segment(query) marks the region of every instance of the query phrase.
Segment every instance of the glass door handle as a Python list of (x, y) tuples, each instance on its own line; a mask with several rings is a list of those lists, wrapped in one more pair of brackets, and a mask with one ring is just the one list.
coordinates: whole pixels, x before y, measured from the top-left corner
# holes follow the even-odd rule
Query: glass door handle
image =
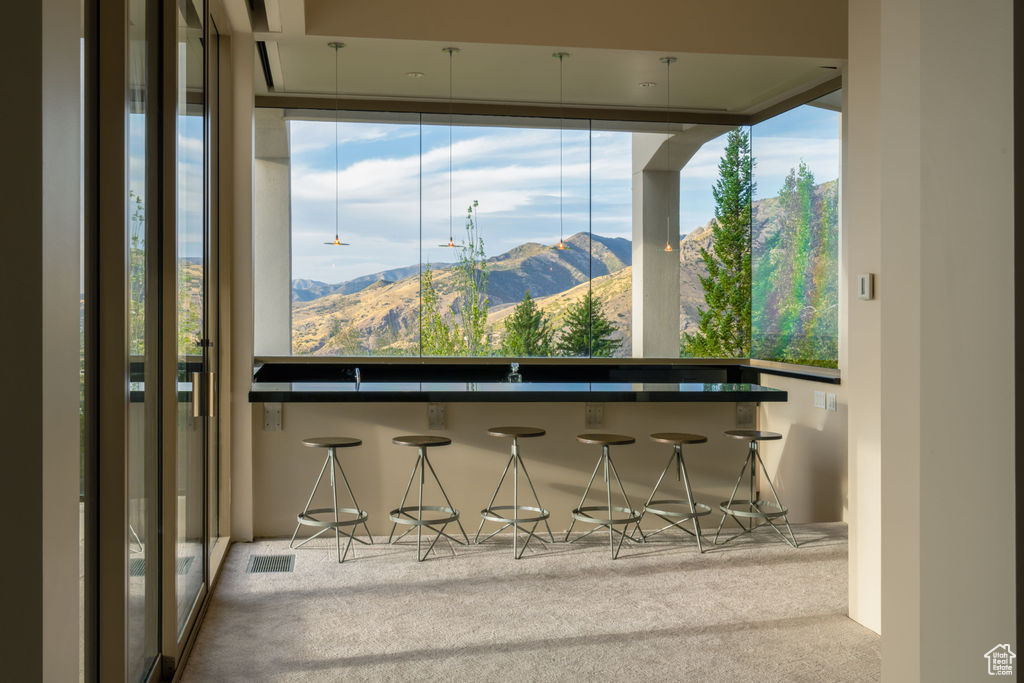
[(206, 382), (207, 380), (207, 407), (206, 412), (208, 417), (216, 417), (217, 413), (216, 406), (216, 373), (210, 370), (207, 374)]
[(202, 416), (200, 402), (201, 393), (200, 390), (202, 379), (202, 372), (191, 372), (192, 382), (192, 391), (193, 417), (198, 418)]

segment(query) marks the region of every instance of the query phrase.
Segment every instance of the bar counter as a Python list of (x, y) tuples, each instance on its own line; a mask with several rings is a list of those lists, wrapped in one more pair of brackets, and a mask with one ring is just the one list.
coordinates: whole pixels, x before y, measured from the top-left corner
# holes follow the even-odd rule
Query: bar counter
[(374, 363), (269, 361), (259, 363), (255, 369), (249, 399), (252, 403), (421, 402), (454, 403), (503, 402), (786, 402), (787, 392), (758, 384), (759, 371), (748, 366), (696, 364), (628, 364), (590, 363), (584, 364), (520, 363), (518, 373), (512, 373), (510, 363)]

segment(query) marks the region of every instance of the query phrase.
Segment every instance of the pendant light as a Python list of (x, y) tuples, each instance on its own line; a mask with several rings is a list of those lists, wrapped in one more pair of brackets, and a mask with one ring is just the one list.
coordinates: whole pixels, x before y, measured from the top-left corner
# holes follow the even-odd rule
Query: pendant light
[(446, 248), (454, 248), (458, 246), (454, 241), (453, 236), (453, 174), (452, 151), (453, 140), (452, 136), (453, 106), (453, 62), (454, 54), (461, 50), (456, 47), (446, 47), (441, 50), (449, 55), (449, 96), (448, 100), (449, 106), (448, 124), (449, 132), (449, 243), (437, 245)]
[(564, 152), (564, 73), (563, 67), (565, 58), (569, 57), (571, 53), (563, 52), (557, 52), (551, 55), (559, 60), (559, 112), (560, 116), (559, 141), (559, 242), (552, 248), (558, 250), (566, 250), (572, 247), (564, 241), (564, 213), (563, 209), (564, 197), (564, 166), (563, 162)]
[(349, 246), (349, 243), (341, 242), (339, 230), (340, 194), (339, 188), (340, 180), (340, 171), (338, 151), (339, 137), (338, 133), (340, 113), (339, 71), (340, 51), (346, 44), (339, 42), (331, 42), (327, 44), (335, 51), (335, 142), (334, 146), (335, 160), (335, 236), (334, 240), (323, 244), (337, 246)]
[[(670, 119), (670, 97), (671, 87), (670, 74), (671, 64), (677, 61), (677, 57), (666, 56), (659, 60), (666, 65), (666, 104), (665, 108), (666, 124), (667, 163), (669, 171), (671, 171), (671, 136), (672, 138)], [(674, 251), (671, 241), (671, 227), (670, 223), (671, 201), (670, 193), (666, 191), (666, 242), (664, 250), (668, 254)]]

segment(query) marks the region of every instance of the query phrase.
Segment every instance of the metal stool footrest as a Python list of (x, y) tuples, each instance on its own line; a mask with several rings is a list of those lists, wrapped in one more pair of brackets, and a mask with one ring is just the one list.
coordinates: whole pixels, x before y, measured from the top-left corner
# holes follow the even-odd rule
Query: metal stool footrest
[(339, 507), (337, 510), (338, 515), (345, 514), (355, 515), (353, 519), (330, 521), (317, 519), (315, 515), (333, 513), (335, 512), (334, 508), (325, 508), (309, 509), (304, 512), (297, 515), (297, 523), (301, 525), (319, 527), (326, 529), (354, 526), (361, 524), (367, 519), (368, 513), (364, 510), (353, 508), (345, 508)]
[(588, 513), (601, 511), (607, 513), (609, 509), (608, 505), (600, 506), (582, 506), (572, 510), (571, 514), (574, 519), (585, 523), (596, 524), (600, 526), (625, 525), (636, 524), (641, 518), (642, 514), (639, 512), (630, 508), (618, 506), (613, 506), (610, 508), (612, 512), (620, 512), (628, 515), (627, 517), (606, 519), (592, 516)]
[[(719, 507), (723, 513), (734, 517), (755, 518), (768, 520), (786, 516), (789, 510), (774, 502), (762, 500), (753, 501), (736, 499), (732, 501), (723, 501)], [(748, 509), (737, 509), (744, 507)]]
[[(538, 507), (527, 506), (499, 505), (483, 509), (480, 514), (483, 519), (494, 522), (510, 524), (517, 524), (538, 523), (549, 518), (550, 514), (548, 510)], [(538, 515), (531, 517), (520, 517), (512, 518), (501, 515), (498, 511), (505, 510), (517, 510), (521, 511), (536, 512)]]
[[(452, 508), (443, 506), (433, 506), (424, 505), (420, 506), (407, 506), (394, 509), (389, 512), (389, 517), (393, 523), (412, 526), (427, 526), (447, 524), (458, 520), (460, 515), (458, 511)], [(448, 516), (429, 519), (419, 519), (412, 513), (418, 513), (422, 511), (442, 512), (448, 514)]]
[(679, 511), (667, 510), (653, 506), (676, 505), (690, 505), (690, 501), (683, 499), (663, 499), (661, 500), (653, 500), (644, 507), (644, 512), (653, 514), (657, 516), (677, 518), (681, 521), (683, 521), (710, 514), (711, 508), (708, 504), (693, 502), (694, 511)]

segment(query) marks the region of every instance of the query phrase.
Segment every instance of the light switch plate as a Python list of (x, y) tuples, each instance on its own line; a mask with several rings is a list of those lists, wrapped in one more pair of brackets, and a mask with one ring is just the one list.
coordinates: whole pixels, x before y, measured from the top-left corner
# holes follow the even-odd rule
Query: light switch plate
[(428, 418), (429, 428), (433, 430), (442, 430), (446, 428), (446, 405), (439, 403), (428, 403)]
[(264, 403), (264, 431), (282, 431), (283, 411), (281, 403)]
[(600, 403), (585, 403), (585, 428), (591, 429), (603, 427), (604, 419), (604, 404)]
[(826, 409), (829, 411), (837, 411), (836, 393), (827, 393)]
[(814, 408), (826, 409), (826, 393), (823, 391), (814, 391)]

